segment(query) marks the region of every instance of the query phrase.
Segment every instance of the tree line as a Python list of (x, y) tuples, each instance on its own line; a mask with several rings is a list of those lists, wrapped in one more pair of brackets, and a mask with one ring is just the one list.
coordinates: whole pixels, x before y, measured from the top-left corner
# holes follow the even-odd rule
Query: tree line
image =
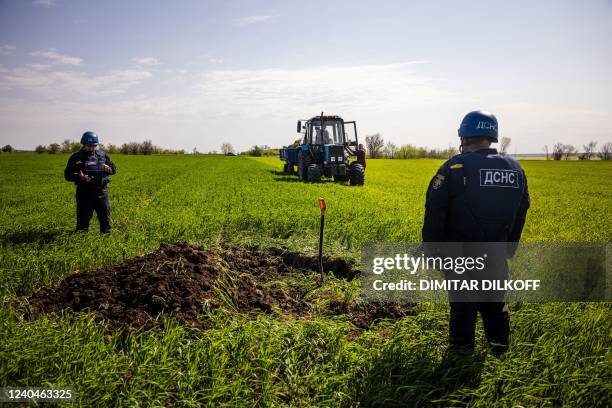
[(612, 142), (608, 142), (604, 144), (597, 151), (597, 142), (592, 141), (583, 146), (583, 152), (579, 153), (577, 148), (570, 144), (565, 144), (558, 142), (553, 146), (551, 154), (549, 156), (549, 150), (547, 145), (543, 147), (547, 161), (551, 155), (553, 160), (559, 160), (563, 159), (568, 160), (576, 155), (579, 160), (590, 160), (593, 158), (598, 157), (602, 160), (612, 160)]
[(432, 149), (424, 147), (420, 147), (410, 144), (397, 145), (391, 141), (385, 142), (380, 134), (376, 134), (365, 137), (365, 145), (369, 158), (409, 159), (420, 158), (433, 158), (440, 159), (449, 158), (459, 153), (457, 148), (450, 146), (445, 149)]
[[(451, 146), (445, 149), (432, 149), (424, 147), (420, 147), (410, 144), (397, 145), (391, 141), (385, 142), (380, 133), (364, 137), (369, 158), (409, 159), (418, 158), (428, 158), (445, 159), (458, 154), (458, 149)], [(597, 150), (598, 142), (592, 141), (583, 146), (583, 151), (579, 152), (577, 148), (570, 144), (556, 143), (550, 152), (547, 145), (543, 147), (547, 159), (560, 160), (568, 160), (576, 156), (581, 160), (590, 160), (597, 157), (603, 160), (612, 160), (612, 142), (603, 143)], [(100, 148), (110, 154), (142, 155), (165, 154), (186, 154), (185, 149), (166, 149), (155, 145), (148, 140), (143, 142), (132, 142), (119, 145), (110, 144), (106, 145), (100, 144)], [(60, 143), (52, 143), (48, 145), (37, 145), (34, 151), (40, 154), (46, 153), (53, 154), (77, 152), (81, 147), (81, 143), (67, 139)], [(277, 156), (280, 150), (266, 145), (254, 145), (249, 149), (238, 154), (242, 155), (255, 156)], [(220, 150), (222, 155), (232, 155), (236, 154), (233, 146), (229, 143), (223, 143)], [(511, 138), (503, 137), (500, 142), (499, 152), (505, 155), (511, 142)], [(1, 148), (1, 152), (10, 153), (16, 150), (10, 145), (6, 145)], [(192, 154), (200, 154), (195, 147)], [(218, 154), (215, 149), (207, 154)]]
[[(110, 154), (148, 155), (157, 154), (185, 154), (185, 150), (181, 149), (175, 150), (162, 148), (153, 144), (149, 139), (143, 142), (135, 142), (125, 143), (121, 145), (107, 144), (101, 144), (97, 147)], [(72, 153), (81, 149), (81, 143), (67, 139), (60, 144), (56, 143), (52, 143), (48, 145), (37, 145), (34, 151), (40, 154), (47, 153), (51, 154), (68, 153)]]

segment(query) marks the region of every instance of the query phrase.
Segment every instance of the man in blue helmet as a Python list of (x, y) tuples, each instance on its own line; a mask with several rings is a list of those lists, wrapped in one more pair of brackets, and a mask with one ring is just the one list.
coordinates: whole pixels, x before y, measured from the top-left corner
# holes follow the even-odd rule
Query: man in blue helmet
[[(422, 236), (424, 242), (492, 242), (519, 242), (530, 203), (526, 175), (519, 163), (511, 158), (500, 154), (490, 146), (498, 141), (498, 122), (494, 115), (485, 111), (472, 111), (465, 116), (458, 130), (461, 141), (460, 153), (443, 164), (431, 181), (426, 196), (426, 206)], [(507, 349), (509, 342), (509, 312), (502, 295), (486, 302), (468, 301), (457, 301), (450, 292), (450, 310), (449, 333), (451, 348), (474, 349), (476, 320), (479, 311), (483, 319), (485, 334), (493, 352), (499, 355)], [(507, 274), (506, 252), (501, 260), (494, 264), (496, 271), (490, 271), (499, 276)]]
[(102, 233), (111, 233), (110, 204), (108, 190), (109, 176), (116, 173), (116, 167), (104, 151), (97, 149), (100, 140), (95, 132), (87, 131), (82, 136), (81, 140), (82, 148), (70, 157), (64, 172), (66, 180), (76, 184), (77, 231), (87, 231), (94, 211), (97, 215)]

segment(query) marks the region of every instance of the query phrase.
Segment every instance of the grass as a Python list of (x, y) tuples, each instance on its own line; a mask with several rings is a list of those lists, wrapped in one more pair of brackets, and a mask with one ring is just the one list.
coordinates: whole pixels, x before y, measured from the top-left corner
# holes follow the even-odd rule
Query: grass
[[(318, 224), (317, 196), (327, 198), (326, 253), (357, 259), (363, 241), (419, 241), (425, 189), (441, 160), (370, 160), (363, 189), (330, 183), (304, 184), (280, 173), (280, 161), (274, 158), (162, 156), (113, 156), (119, 170), (111, 183), (114, 229), (112, 236), (99, 236), (95, 219), (89, 234), (74, 234), (74, 187), (62, 179), (67, 156), (16, 154), (0, 156), (0, 202), (3, 210), (0, 214), (0, 386), (75, 386), (79, 405), (152, 406), (158, 405), (305, 406), (608, 406), (612, 381), (610, 343), (612, 332), (609, 304), (512, 304), (512, 351), (501, 361), (487, 354), (480, 326), (476, 359), (454, 359), (446, 355), (447, 305), (422, 304), (419, 315), (396, 322), (382, 322), (363, 332), (342, 318), (293, 319), (270, 316), (214, 315), (211, 330), (200, 331), (166, 320), (160, 328), (132, 333), (110, 332), (87, 316), (51, 316), (25, 320), (20, 295), (56, 282), (75, 271), (113, 264), (158, 248), (160, 242), (188, 241), (206, 244), (225, 242), (285, 245), (295, 250), (315, 253)], [(571, 162), (525, 161), (532, 201), (523, 240), (530, 242), (611, 242), (612, 164), (605, 162)], [(327, 287), (340, 292), (358, 290), (332, 278)]]

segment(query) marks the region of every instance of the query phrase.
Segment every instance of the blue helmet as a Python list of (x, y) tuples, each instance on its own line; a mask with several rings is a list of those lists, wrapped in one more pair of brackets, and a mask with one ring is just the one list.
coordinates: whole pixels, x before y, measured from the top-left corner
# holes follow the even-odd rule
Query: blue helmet
[(92, 145), (98, 145), (99, 143), (98, 135), (95, 133), (91, 131), (87, 131), (82, 135), (80, 143), (83, 145), (89, 144)]
[(498, 142), (498, 123), (496, 117), (492, 113), (485, 111), (472, 111), (464, 117), (458, 130), (458, 134), (460, 138), (479, 137), (477, 136), (490, 138), (494, 142)]

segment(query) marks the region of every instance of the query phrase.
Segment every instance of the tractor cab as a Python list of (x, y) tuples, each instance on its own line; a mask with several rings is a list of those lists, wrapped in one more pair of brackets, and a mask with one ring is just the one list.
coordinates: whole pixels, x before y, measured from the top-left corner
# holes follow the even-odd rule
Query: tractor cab
[(351, 185), (363, 185), (365, 169), (354, 161), (350, 163), (350, 158), (356, 154), (356, 148), (358, 144), (356, 125), (355, 121), (345, 121), (337, 115), (326, 115), (322, 114), (307, 120), (298, 120), (297, 125), (297, 131), (302, 136), (293, 145), (280, 150), (280, 158), (285, 162), (284, 169), (286, 173), (292, 174), (296, 165), (299, 179), (304, 181), (319, 182), (323, 176), (330, 178), (333, 177), (335, 181), (350, 181)]
[(307, 145), (331, 145), (356, 146), (357, 140), (356, 125), (354, 121), (346, 122), (339, 116), (326, 116), (320, 115), (304, 121), (298, 121), (298, 132), (302, 134), (302, 144)]

